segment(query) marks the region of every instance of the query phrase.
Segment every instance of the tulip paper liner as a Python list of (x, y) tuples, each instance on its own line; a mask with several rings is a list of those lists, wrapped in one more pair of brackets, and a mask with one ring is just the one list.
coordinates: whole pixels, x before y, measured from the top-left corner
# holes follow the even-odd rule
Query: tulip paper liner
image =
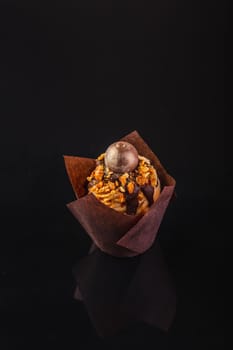
[(143, 253), (151, 247), (156, 237), (161, 223), (169, 202), (173, 195), (175, 187), (175, 181), (167, 172), (160, 162), (158, 158), (140, 136), (136, 130), (121, 139), (134, 145), (140, 155), (144, 156), (149, 159), (156, 169), (160, 180), (162, 190), (160, 195), (156, 202), (150, 207), (148, 212), (144, 215), (129, 215), (117, 212), (113, 209), (108, 207), (95, 198), (93, 194), (87, 194), (86, 183), (86, 179), (94, 168), (96, 164), (95, 159), (72, 156), (64, 156), (67, 173), (77, 199), (67, 205), (69, 209), (82, 226), (98, 248), (105, 253), (118, 257), (132, 257)]
[(94, 243), (88, 255), (81, 259), (74, 268), (73, 272), (77, 282), (77, 286), (74, 295), (75, 299), (83, 301), (95, 328), (100, 336), (112, 335), (133, 321), (143, 321), (164, 330), (168, 329), (175, 315), (175, 292), (158, 243), (156, 237), (161, 223), (175, 189), (175, 180), (167, 172), (157, 157), (137, 132), (134, 131), (121, 139), (134, 145), (139, 154), (149, 159), (156, 169), (161, 183), (161, 192), (159, 198), (153, 204), (145, 215), (129, 215), (120, 213), (106, 206), (96, 199), (93, 194), (87, 194), (87, 178), (96, 165), (95, 159), (72, 156), (64, 156), (65, 165), (69, 179), (77, 199), (67, 204), (70, 211), (83, 227)]

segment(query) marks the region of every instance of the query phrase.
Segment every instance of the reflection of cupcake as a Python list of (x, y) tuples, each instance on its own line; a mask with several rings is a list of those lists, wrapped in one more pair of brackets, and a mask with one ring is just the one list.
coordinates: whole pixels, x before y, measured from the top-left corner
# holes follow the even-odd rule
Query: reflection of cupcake
[[(164, 214), (174, 191), (175, 181), (166, 171), (156, 156), (135, 130), (109, 147), (104, 154), (100, 155), (97, 160), (72, 156), (63, 156), (68, 175), (77, 198), (78, 199), (68, 204), (69, 209), (82, 225), (93, 241), (102, 251), (115, 256), (134, 256), (144, 252), (153, 244)], [(125, 152), (118, 152), (120, 148), (125, 148)], [(115, 151), (115, 159), (113, 154)]]
[(105, 153), (103, 153), (96, 159), (96, 166), (89, 177), (87, 177), (88, 183), (88, 192), (94, 194), (96, 198), (109, 207), (122, 213), (131, 214), (143, 214), (147, 212), (151, 204), (156, 201), (160, 193), (160, 182), (156, 170), (148, 158), (138, 155), (136, 148), (127, 142), (119, 141), (109, 146)]

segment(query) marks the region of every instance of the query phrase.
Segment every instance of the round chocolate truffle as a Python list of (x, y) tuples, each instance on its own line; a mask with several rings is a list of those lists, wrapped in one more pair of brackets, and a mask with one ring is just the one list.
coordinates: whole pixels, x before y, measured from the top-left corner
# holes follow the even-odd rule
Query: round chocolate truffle
[(131, 144), (127, 142), (123, 141), (119, 141), (112, 144), (107, 148), (105, 156), (105, 165), (112, 171), (116, 173), (123, 173), (132, 171), (137, 167), (139, 159), (138, 158), (138, 153), (135, 147)]

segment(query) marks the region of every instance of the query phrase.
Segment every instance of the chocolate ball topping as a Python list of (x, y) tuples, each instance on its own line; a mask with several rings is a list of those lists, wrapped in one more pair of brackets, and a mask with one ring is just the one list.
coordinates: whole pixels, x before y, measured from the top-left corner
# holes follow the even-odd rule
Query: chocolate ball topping
[(105, 156), (105, 165), (112, 171), (116, 173), (123, 173), (132, 171), (137, 167), (139, 159), (138, 158), (138, 153), (135, 147), (131, 144), (127, 142), (123, 141), (119, 141), (112, 144), (107, 148)]

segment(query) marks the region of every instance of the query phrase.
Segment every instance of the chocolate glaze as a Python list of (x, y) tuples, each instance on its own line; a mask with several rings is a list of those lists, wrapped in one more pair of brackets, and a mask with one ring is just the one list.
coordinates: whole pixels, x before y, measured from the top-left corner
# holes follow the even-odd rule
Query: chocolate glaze
[(139, 186), (135, 185), (134, 190), (135, 191), (131, 194), (130, 195), (127, 191), (126, 194), (126, 213), (130, 215), (134, 215), (136, 213), (138, 206), (138, 193), (140, 189)]
[(150, 185), (148, 184), (143, 186), (142, 185), (141, 190), (147, 199), (149, 203), (149, 206), (153, 204), (153, 200), (154, 188)]
[(120, 175), (121, 174), (114, 173), (110, 176), (110, 180), (114, 182), (114, 181), (118, 180), (118, 179)]

